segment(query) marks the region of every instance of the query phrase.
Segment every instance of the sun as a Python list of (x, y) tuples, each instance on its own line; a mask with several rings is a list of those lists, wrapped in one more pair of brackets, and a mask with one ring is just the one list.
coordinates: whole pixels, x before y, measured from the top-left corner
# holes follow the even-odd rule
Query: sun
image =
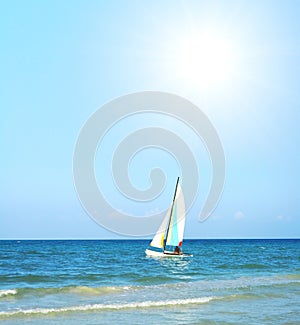
[(177, 52), (176, 69), (179, 77), (188, 80), (201, 86), (205, 86), (222, 82), (226, 82), (229, 79), (232, 72), (234, 59), (233, 58), (233, 53), (232, 46), (228, 40), (218, 37), (211, 33), (203, 33), (196, 36), (185, 38), (182, 42)]

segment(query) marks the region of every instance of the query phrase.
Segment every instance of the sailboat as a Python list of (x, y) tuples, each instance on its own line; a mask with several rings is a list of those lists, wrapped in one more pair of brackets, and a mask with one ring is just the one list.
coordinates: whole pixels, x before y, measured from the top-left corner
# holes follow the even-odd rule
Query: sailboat
[(185, 206), (183, 194), (181, 187), (179, 183), (179, 176), (177, 179), (174, 196), (172, 204), (168, 210), (166, 215), (162, 223), (158, 229), (149, 246), (145, 251), (147, 256), (160, 257), (172, 257), (193, 256), (188, 254), (183, 254), (182, 250), (182, 246), (186, 216), (185, 211)]

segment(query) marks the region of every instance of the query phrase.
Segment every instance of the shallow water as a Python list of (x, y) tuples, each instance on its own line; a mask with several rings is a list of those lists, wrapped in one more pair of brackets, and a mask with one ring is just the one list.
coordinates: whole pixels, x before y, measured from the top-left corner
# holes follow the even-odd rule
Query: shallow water
[(263, 324), (300, 323), (300, 240), (185, 240), (184, 251), (192, 253), (194, 257), (157, 259), (145, 257), (144, 251), (149, 242), (144, 240), (123, 240), (121, 241), (0, 241), (0, 322), (8, 324), (94, 324), (117, 323), (128, 324), (187, 323), (212, 324), (216, 323)]

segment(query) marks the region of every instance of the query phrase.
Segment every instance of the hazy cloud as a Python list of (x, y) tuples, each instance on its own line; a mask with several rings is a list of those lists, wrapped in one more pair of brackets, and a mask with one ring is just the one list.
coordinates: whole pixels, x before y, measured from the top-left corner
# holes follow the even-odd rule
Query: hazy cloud
[(245, 218), (245, 216), (243, 212), (242, 211), (238, 211), (234, 214), (234, 218), (237, 220), (240, 220)]
[(279, 216), (276, 216), (276, 219), (279, 221), (289, 221), (290, 219), (290, 217), (281, 215), (277, 215)]

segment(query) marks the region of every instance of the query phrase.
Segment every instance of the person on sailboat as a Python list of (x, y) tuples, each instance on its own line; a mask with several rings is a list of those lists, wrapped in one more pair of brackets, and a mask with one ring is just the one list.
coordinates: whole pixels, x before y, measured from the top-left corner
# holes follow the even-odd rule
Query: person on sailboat
[(179, 247), (177, 245), (174, 252), (176, 254), (182, 254), (182, 253)]

